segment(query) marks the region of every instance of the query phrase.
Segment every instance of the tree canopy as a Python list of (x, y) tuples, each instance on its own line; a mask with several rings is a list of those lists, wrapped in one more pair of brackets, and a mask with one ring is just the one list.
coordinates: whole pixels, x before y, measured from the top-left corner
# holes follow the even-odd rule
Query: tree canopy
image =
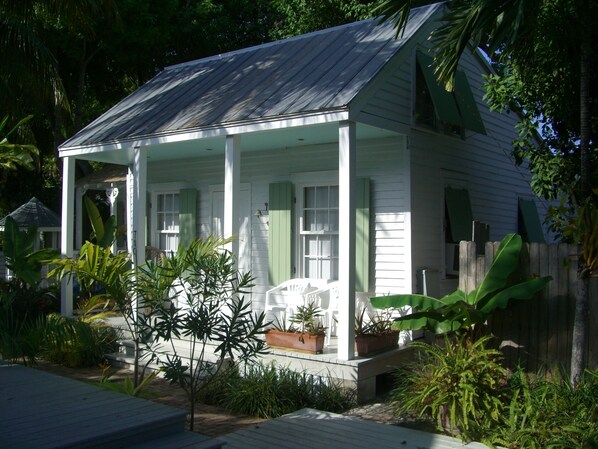
[[(159, 0), (0, 0), (0, 58), (4, 63), (0, 69), (0, 117), (8, 117), (6, 127), (11, 130), (20, 120), (29, 115), (34, 116), (12, 136), (15, 144), (35, 144), (40, 150), (39, 162), (35, 167), (35, 177), (25, 176), (22, 168), (7, 174), (0, 200), (0, 215), (13, 209), (33, 195), (37, 196), (54, 209), (59, 209), (60, 170), (56, 150), (59, 144), (141, 85), (166, 66), (237, 49), (361, 19), (370, 15), (379, 0)], [(88, 166), (80, 165), (77, 172), (89, 170)]]

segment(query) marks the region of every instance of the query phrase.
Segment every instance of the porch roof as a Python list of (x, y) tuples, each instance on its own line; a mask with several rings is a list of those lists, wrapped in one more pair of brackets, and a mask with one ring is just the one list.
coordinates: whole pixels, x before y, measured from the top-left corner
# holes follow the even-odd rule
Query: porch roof
[(165, 69), (144, 85), (61, 145), (60, 150), (62, 156), (79, 156), (98, 152), (204, 138), (218, 138), (230, 134), (335, 122), (349, 119), (350, 104), (385, 65), (442, 5), (436, 4), (413, 9), (405, 32), (399, 39), (394, 39), (395, 31), (392, 25), (373, 19), (345, 25), (169, 67)]

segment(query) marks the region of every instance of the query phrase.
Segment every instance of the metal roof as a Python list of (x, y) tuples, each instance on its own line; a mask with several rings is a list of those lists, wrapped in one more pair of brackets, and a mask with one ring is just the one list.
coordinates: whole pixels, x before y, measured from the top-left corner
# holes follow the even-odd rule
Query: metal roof
[(405, 33), (396, 40), (393, 25), (374, 19), (357, 22), (169, 67), (164, 70), (64, 143), (60, 149), (87, 147), (133, 139), (180, 133), (211, 127), (242, 123), (258, 123), (263, 119), (281, 118), (316, 112), (341, 110), (348, 107), (351, 101), (401, 48), (404, 44), (442, 5), (436, 4), (413, 9)]
[(22, 205), (0, 220), (0, 228), (4, 228), (7, 217), (12, 217), (20, 228), (25, 228), (29, 226), (34, 225), (40, 228), (61, 228), (61, 217), (46, 206), (42, 202), (33, 196), (28, 202)]

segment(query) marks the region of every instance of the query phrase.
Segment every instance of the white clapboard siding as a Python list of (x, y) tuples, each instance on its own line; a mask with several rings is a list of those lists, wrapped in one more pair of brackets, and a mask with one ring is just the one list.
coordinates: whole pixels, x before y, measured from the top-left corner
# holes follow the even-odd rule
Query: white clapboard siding
[(490, 224), (490, 238), (498, 240), (507, 233), (517, 231), (518, 198), (532, 196), (529, 181), (529, 173), (523, 168), (516, 167), (510, 153), (512, 140), (516, 136), (514, 127), (517, 120), (515, 115), (491, 113), (483, 101), (482, 77), (478, 73), (482, 64), (477, 57), (466, 52), (460, 66), (466, 73), (487, 131), (487, 136), (467, 131), (465, 139), (446, 137), (430, 131), (414, 129), (410, 141), (412, 180), (412, 207), (413, 269), (423, 268), (442, 269), (443, 226), (444, 206), (442, 202), (444, 187), (448, 185), (468, 188), (474, 219)]
[[(404, 177), (406, 166), (404, 160), (405, 138), (386, 138), (358, 143), (357, 175), (371, 179), (371, 233), (370, 256), (371, 290), (387, 292), (390, 287), (394, 292), (404, 289), (410, 282), (407, 248), (408, 230), (405, 213), (409, 186)], [(241, 183), (250, 185), (251, 273), (255, 279), (252, 291), (252, 301), (256, 310), (263, 310), (265, 293), (270, 287), (268, 283), (268, 216), (256, 217), (257, 209), (265, 211), (265, 205), (268, 201), (269, 183), (290, 179), (295, 183), (318, 181), (322, 178), (333, 183), (338, 177), (338, 145), (334, 143), (286, 149), (241, 153)], [(222, 155), (197, 160), (190, 160), (185, 164), (171, 162), (161, 163), (150, 167), (148, 179), (151, 184), (156, 180), (162, 183), (175, 179), (198, 190), (198, 236), (205, 237), (212, 232), (212, 199), (209, 188), (223, 183), (224, 159)], [(380, 260), (387, 264), (377, 268), (379, 255), (385, 255), (385, 259)]]

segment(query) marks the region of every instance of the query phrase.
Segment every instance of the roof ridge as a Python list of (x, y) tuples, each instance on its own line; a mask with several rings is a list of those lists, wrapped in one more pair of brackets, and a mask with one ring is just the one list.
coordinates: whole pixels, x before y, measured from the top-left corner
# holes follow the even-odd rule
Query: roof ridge
[(163, 71), (171, 70), (183, 67), (189, 67), (203, 63), (229, 58), (238, 55), (284, 44), (288, 42), (303, 40), (314, 36), (331, 33), (340, 29), (361, 26), (363, 23), (376, 21), (380, 18), (370, 18), (344, 24), (290, 37), (260, 44), (210, 56), (190, 61), (180, 63), (165, 67)]

